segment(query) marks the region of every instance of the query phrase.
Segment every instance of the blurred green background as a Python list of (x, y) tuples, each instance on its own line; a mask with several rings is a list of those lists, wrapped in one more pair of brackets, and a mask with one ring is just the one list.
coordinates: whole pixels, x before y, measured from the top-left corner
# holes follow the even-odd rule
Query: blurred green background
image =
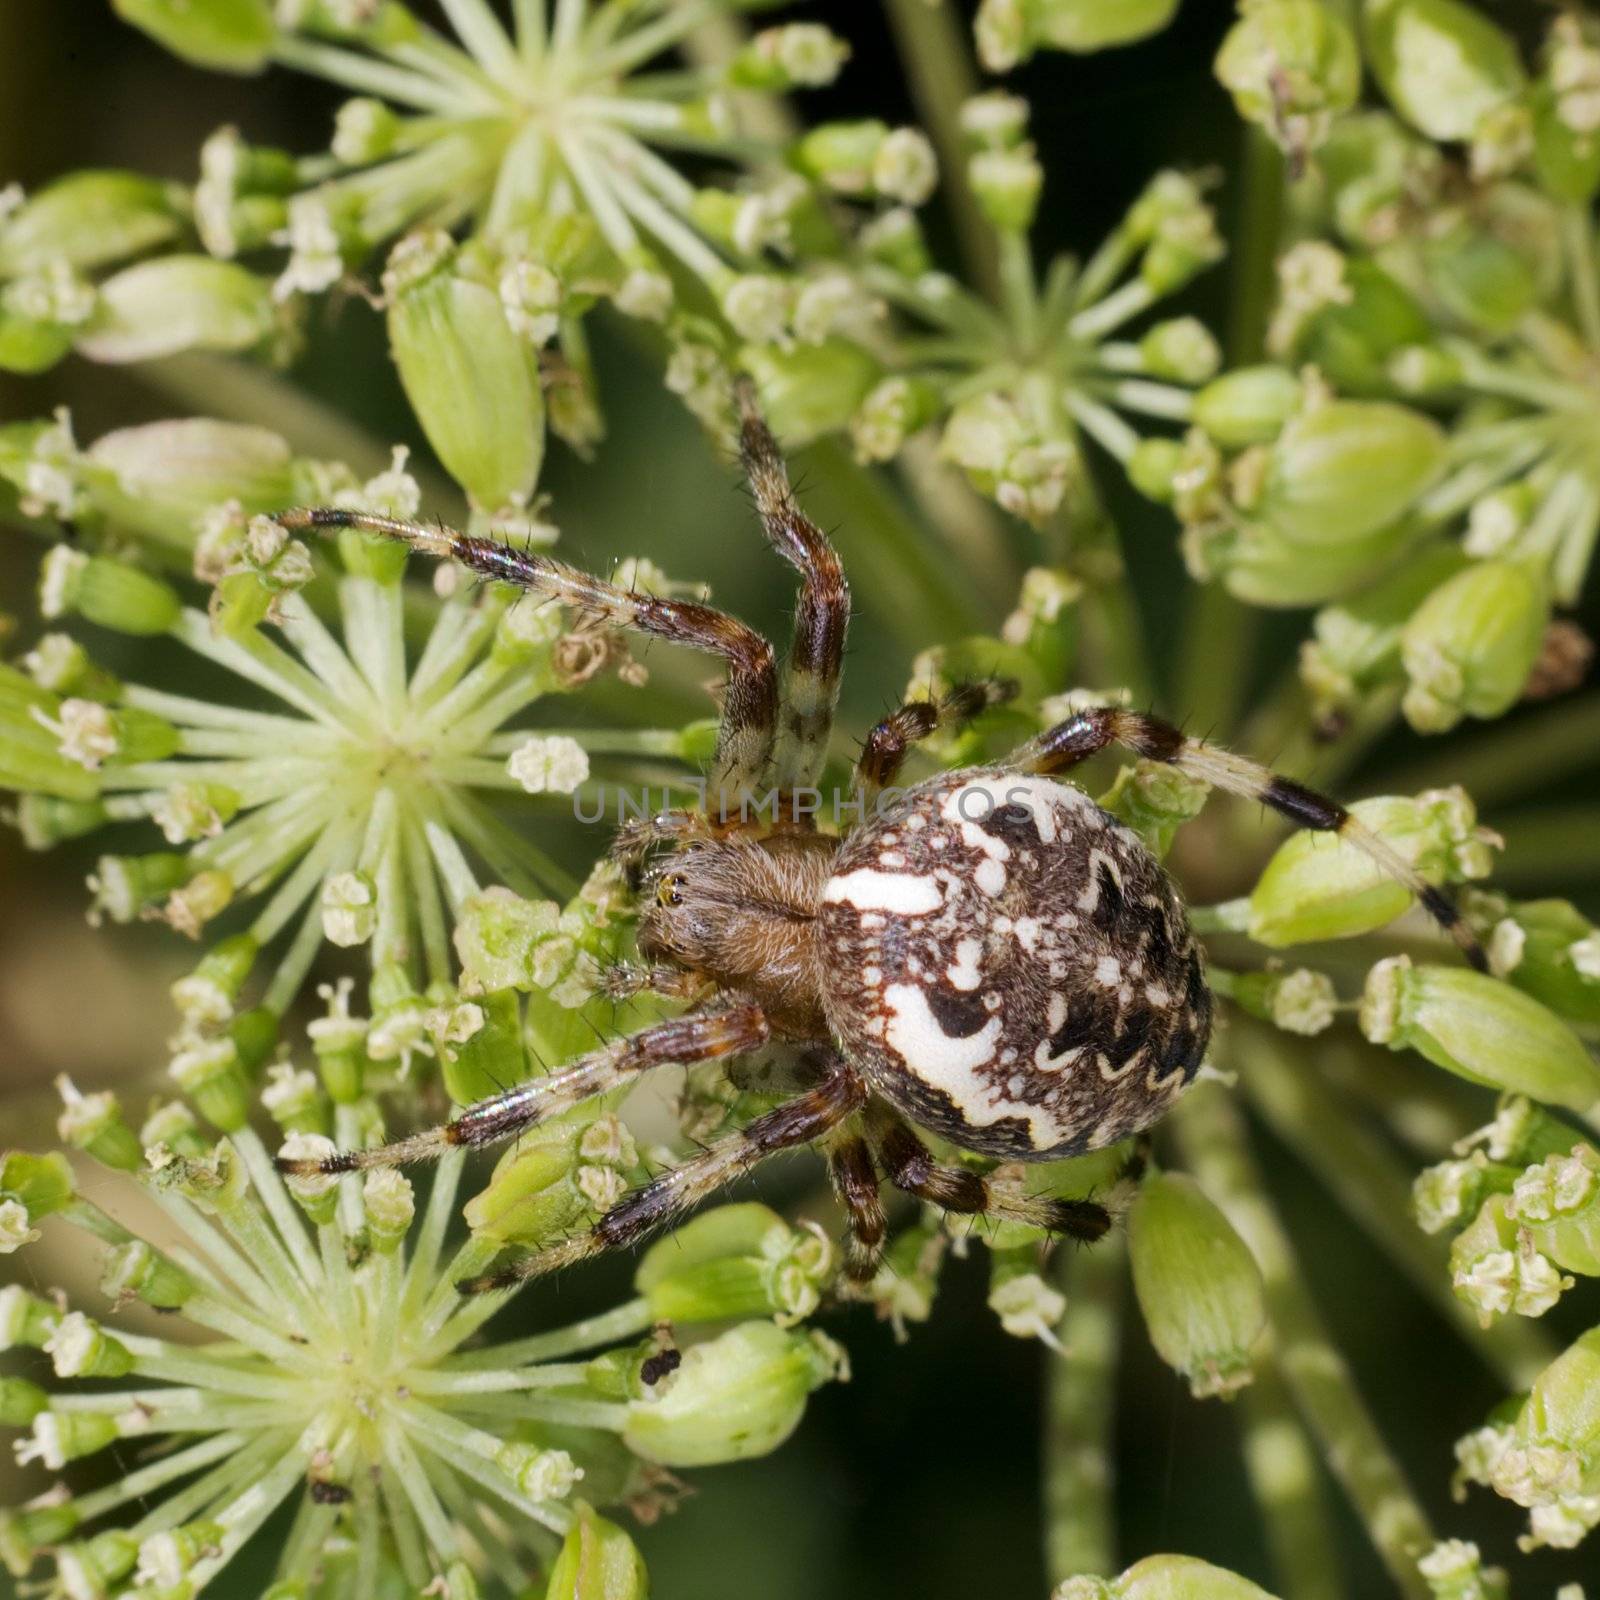
[[(984, 1269), (977, 1252), (950, 1268), (934, 1317), (902, 1347), (864, 1311), (831, 1319), (855, 1360), (854, 1381), (819, 1393), (798, 1437), (769, 1461), (701, 1473), (680, 1510), (641, 1535), (657, 1593), (669, 1600), (857, 1600), (1040, 1596), (1039, 1417), (1044, 1349), (1005, 1337), (984, 1305)], [(117, 22), (98, 0), (8, 0), (0, 9), (0, 179), (32, 187), (71, 167), (119, 164), (188, 179), (204, 136), (231, 121), (253, 141), (309, 150), (326, 144), (337, 94), (282, 72), (243, 81), (190, 71)], [(47, 1138), (55, 1073), (137, 1089), (159, 1068), (170, 1020), (164, 988), (189, 957), (164, 930), (93, 931), (83, 924), (85, 853), (29, 857), (8, 830), (0, 834), (0, 1131), (4, 1143)], [(675, 577), (708, 579), (718, 600), (778, 634), (791, 596), (786, 572), (763, 552), (735, 479), (633, 349), (602, 339), (598, 354), (610, 438), (590, 466), (557, 450), (546, 477), (568, 557), (603, 570), (618, 556), (648, 554)], [(1019, 74), (1048, 174), (1040, 241), (1048, 248), (1091, 247), (1159, 164), (1238, 169), (1240, 129), (1208, 66), (1233, 8), (1219, 0), (1188, 0), (1175, 27), (1143, 47), (1082, 60), (1045, 55)], [(1459, 1508), (1447, 1498), (1451, 1442), (1498, 1397), (1496, 1384), (1283, 1151), (1264, 1138), (1262, 1150), (1316, 1295), (1380, 1422), (1443, 1532), (1476, 1537), (1491, 1554), (1509, 1555), (1519, 1520), (1514, 1508), (1481, 1493)], [(1126, 1332), (1118, 1389), (1117, 1475), (1122, 1557), (1182, 1549), (1270, 1581), (1227, 1407), (1190, 1401), (1181, 1380), (1156, 1363), (1136, 1322)], [(421, 446), (386, 358), (379, 320), (357, 300), (320, 309), (295, 380), (371, 437)], [(15, 419), (70, 405), (81, 441), (119, 425), (207, 409), (205, 395), (175, 396), (195, 375), (120, 371), (70, 361), (40, 380), (0, 382), (0, 418)], [(814, 115), (912, 116), (884, 22), (875, 5), (833, 0), (805, 9), (852, 39), (857, 55), (835, 88), (807, 103)], [(918, 638), (888, 591), (860, 593), (843, 709), (857, 732), (900, 696)], [(1121, 491), (1112, 494), (1152, 637), (1170, 639), (1186, 589), (1170, 522)], [(616, 1260), (554, 1283), (541, 1315), (554, 1323), (620, 1297), (630, 1265)], [(0, 538), (0, 607), (18, 616), (25, 641), (36, 550), (9, 534)], [(1269, 619), (1254, 668), (1263, 687), (1289, 670), (1304, 616)], [(816, 1200), (817, 1164), (798, 1160), (762, 1174), (754, 1190), (776, 1205)], [(1015, 528), (983, 598), (992, 626), (1031, 554), (1029, 536)], [(1389, 1592), (1353, 1521), (1338, 1507), (1353, 1596)], [(1537, 1594), (1581, 1573), (1584, 1558), (1542, 1555), (1523, 1568)], [(1185, 307), (1224, 324), (1226, 267), (1201, 280)], [(832, 528), (828, 480), (797, 463), (811, 509)], [(699, 668), (661, 674), (687, 714)], [(1414, 754), (1398, 739), (1375, 755), (1368, 771)], [(243, 1569), (215, 1591), (248, 1596), (259, 1587)], [(595, 850), (568, 825), (562, 847), (577, 862)], [(1593, 799), (1592, 775), (1545, 799)], [(1169, 682), (1164, 710), (1183, 716), (1187, 686)], [(1540, 6), (1493, 7), (1504, 21), (1533, 21)], [(33, 1251), (5, 1263), (13, 1271), (38, 1272)], [(1396, 1056), (1384, 1059), (1397, 1076), (1424, 1070)], [(1535, 870), (1517, 888), (1556, 887)], [(1593, 882), (1562, 889), (1592, 903)], [(848, 561), (853, 537), (847, 524), (836, 535)], [(0, 1502), (14, 1481), (0, 1459)], [(1225, 882), (1228, 861), (1203, 863)]]

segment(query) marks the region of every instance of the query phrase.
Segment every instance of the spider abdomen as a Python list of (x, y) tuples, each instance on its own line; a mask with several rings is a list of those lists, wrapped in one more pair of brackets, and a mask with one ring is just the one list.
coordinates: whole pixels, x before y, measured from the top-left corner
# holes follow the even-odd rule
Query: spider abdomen
[(832, 1030), (875, 1090), (917, 1123), (967, 1149), (1008, 1159), (1058, 1159), (1113, 1142), (1157, 1120), (1197, 1069), (1209, 1035), (1212, 1002), (1182, 904), (1159, 864), (1135, 835), (1073, 787), (996, 768), (977, 768), (943, 775), (910, 790), (899, 805), (845, 842), (823, 895), (819, 928), (826, 1011)]

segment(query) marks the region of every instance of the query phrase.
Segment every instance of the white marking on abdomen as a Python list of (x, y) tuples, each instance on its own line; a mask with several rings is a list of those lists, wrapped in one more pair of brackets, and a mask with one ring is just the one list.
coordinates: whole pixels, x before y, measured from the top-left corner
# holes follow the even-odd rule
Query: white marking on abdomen
[(981, 980), (979, 961), (983, 946), (981, 939), (967, 938), (957, 942), (955, 963), (948, 968), (946, 974), (951, 984), (959, 990), (972, 990), (978, 987)]
[(891, 1015), (884, 1036), (911, 1076), (948, 1094), (961, 1115), (972, 1126), (988, 1126), (1011, 1117), (1027, 1122), (1032, 1147), (1042, 1150), (1063, 1142), (1069, 1133), (1046, 1109), (1005, 1098), (975, 1070), (993, 1060), (1002, 1025), (1000, 1017), (991, 1017), (982, 1030), (965, 1038), (952, 1038), (933, 1015), (924, 991), (915, 985), (897, 984), (884, 989), (884, 1002)]
[(861, 868), (830, 880), (824, 887), (824, 901), (848, 903), (860, 909), (874, 909), (907, 916), (925, 915), (939, 908), (943, 902), (942, 890), (936, 880), (926, 875), (882, 872), (871, 868)]

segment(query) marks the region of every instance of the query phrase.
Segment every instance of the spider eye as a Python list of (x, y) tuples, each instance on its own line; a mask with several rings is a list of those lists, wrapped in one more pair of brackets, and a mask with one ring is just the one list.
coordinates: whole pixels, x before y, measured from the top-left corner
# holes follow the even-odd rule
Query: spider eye
[(670, 874), (661, 879), (658, 884), (656, 897), (659, 904), (666, 906), (678, 906), (681, 901), (680, 891), (682, 880), (678, 874)]

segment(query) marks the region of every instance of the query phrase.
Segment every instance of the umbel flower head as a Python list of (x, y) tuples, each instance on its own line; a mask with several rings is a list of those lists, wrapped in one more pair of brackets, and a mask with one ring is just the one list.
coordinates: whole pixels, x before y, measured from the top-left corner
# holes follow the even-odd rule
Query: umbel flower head
[[(327, 1592), (513, 1592), (603, 1556), (617, 1600), (643, 1600), (645, 1574), (626, 1534), (592, 1507), (618, 1504), (645, 1518), (674, 1498), (673, 1469), (747, 1458), (774, 1448), (797, 1426), (812, 1388), (846, 1374), (842, 1352), (822, 1334), (800, 1326), (832, 1276), (833, 1254), (816, 1236), (753, 1204), (707, 1213), (643, 1257), (634, 1298), (570, 1326), (515, 1339), (481, 1337), (505, 1295), (462, 1301), (454, 1285), (487, 1248), (480, 1239), (446, 1249), (461, 1167), (453, 1157), (440, 1167), (420, 1218), (410, 1181), (389, 1169), (357, 1179), (283, 1180), (246, 1114), (258, 1108), (209, 1084), (192, 1098), (158, 1105), (136, 1133), (109, 1094), (83, 1095), (63, 1080), (62, 1136), (103, 1164), (90, 1200), (61, 1154), (0, 1156), (0, 1251), (11, 1252), (66, 1222), (104, 1246), (103, 1306), (75, 1307), (59, 1292), (0, 1289), (0, 1348), (28, 1356), (0, 1380), (0, 1425), (14, 1431), (19, 1464), (56, 1481), (0, 1516), (0, 1560), (19, 1579), (48, 1564), (60, 1596), (189, 1596), (203, 1591), (282, 1508), (295, 1511), (272, 1565), (275, 1597)], [(292, 1157), (382, 1137), (375, 1101), (327, 1066), (322, 1078), (285, 1066), (264, 1096)], [(541, 1129), (548, 1190), (637, 1155), (613, 1118), (593, 1111), (562, 1140)], [(162, 1220), (160, 1246), (121, 1223), (115, 1195), (136, 1184)], [(99, 1456), (116, 1468), (79, 1493), (70, 1485)]]
[[(613, 666), (637, 675), (615, 640), (496, 586), (461, 588), (433, 608), (420, 650), (406, 647), (404, 551), (352, 537), (340, 542), (337, 579), (316, 576), (329, 551), (308, 549), (260, 513), (305, 500), (332, 500), (410, 515), (419, 495), (402, 462), (363, 485), (344, 468), (294, 457), (267, 431), (199, 419), (124, 430), (80, 451), (63, 420), (11, 427), (0, 442), (0, 468), (28, 502), (72, 520), (84, 537), (53, 546), (40, 564), (40, 608), (51, 628), (19, 663), (0, 668), (0, 782), (19, 794), (14, 818), (30, 847), (103, 834), (107, 842), (92, 879), (94, 915), (118, 922), (156, 918), (207, 947), (194, 972), (173, 987), (186, 1026), (178, 1050), (212, 1053), (229, 1038), (256, 1066), (323, 944), (367, 948), (390, 1007), (452, 977), (451, 926), (485, 883), (534, 897), (570, 891), (574, 882), (534, 844), (500, 820), (493, 803), (503, 795), (565, 795), (589, 776), (589, 735), (517, 732), (526, 709)], [(198, 684), (182, 693), (125, 680), (96, 664), (74, 631), (81, 623), (177, 648)], [(184, 551), (212, 592), (205, 610), (128, 550), (129, 531)], [(622, 749), (668, 755), (692, 751), (689, 735), (614, 734)], [(634, 581), (663, 582), (640, 565)]]

